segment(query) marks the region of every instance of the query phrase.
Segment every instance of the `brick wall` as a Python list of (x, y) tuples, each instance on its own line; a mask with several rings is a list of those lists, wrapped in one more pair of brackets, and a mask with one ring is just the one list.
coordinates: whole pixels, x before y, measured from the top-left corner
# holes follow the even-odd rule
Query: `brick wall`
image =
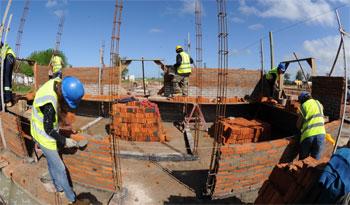
[[(97, 95), (99, 94), (98, 86), (99, 84), (98, 80), (99, 80), (99, 67), (75, 67), (71, 68), (63, 68), (63, 76), (73, 76), (78, 78), (84, 85), (86, 94)], [(107, 67), (102, 69), (101, 76), (101, 94), (107, 95), (109, 92), (109, 85), (111, 80), (117, 84), (121, 83), (120, 82), (120, 76), (116, 73), (120, 73), (110, 68)], [(34, 65), (34, 74), (35, 88), (37, 89), (44, 83), (49, 79), (48, 76), (49, 66)]]
[[(258, 192), (262, 185), (268, 178), (272, 171), (275, 165), (279, 163), (290, 162), (297, 156), (297, 143), (295, 139), (290, 137), (285, 138), (255, 143), (235, 144), (226, 144), (221, 146), (217, 151), (218, 156), (215, 161), (214, 170), (216, 170), (216, 175), (211, 180), (214, 185), (211, 193), (213, 198), (225, 198), (234, 196), (245, 202), (252, 202), (256, 199)], [(339, 121), (334, 122), (326, 125), (327, 133), (333, 133), (339, 128)], [(331, 144), (327, 142), (324, 156), (330, 156), (332, 148)]]
[(89, 136), (77, 135), (73, 137), (76, 140), (87, 139), (88, 143), (87, 147), (83, 150), (78, 150), (74, 153), (68, 154), (63, 154), (63, 159), (73, 181), (82, 184), (99, 189), (111, 191), (115, 191), (114, 185), (113, 172), (113, 164), (111, 152), (111, 140), (109, 136), (101, 137), (95, 137)]
[(0, 114), (1, 120), (1, 125), (3, 130), (6, 143), (8, 149), (15, 154), (20, 157), (24, 157), (28, 156), (28, 154), (24, 139), (21, 134), (21, 128), (19, 124), (18, 118), (14, 115), (5, 112), (1, 112)]
[(324, 114), (328, 116), (331, 120), (338, 119), (341, 117), (342, 109), (342, 104), (344, 97), (345, 81), (343, 77), (335, 77), (317, 76), (313, 76), (312, 79), (312, 95), (313, 97), (321, 102), (324, 108)]

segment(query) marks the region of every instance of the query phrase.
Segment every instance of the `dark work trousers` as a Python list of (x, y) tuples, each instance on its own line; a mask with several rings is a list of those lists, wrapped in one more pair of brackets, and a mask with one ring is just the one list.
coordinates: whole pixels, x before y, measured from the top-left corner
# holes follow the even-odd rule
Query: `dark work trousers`
[(15, 63), (15, 59), (12, 54), (8, 54), (5, 59), (4, 64), (4, 74), (3, 78), (4, 86), (4, 102), (6, 103), (12, 101), (12, 76), (13, 70)]

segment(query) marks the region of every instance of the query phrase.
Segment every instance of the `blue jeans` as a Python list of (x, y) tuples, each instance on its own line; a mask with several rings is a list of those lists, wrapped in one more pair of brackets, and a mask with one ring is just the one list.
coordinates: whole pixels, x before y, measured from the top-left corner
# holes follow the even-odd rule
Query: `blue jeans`
[(319, 135), (317, 135), (309, 137), (305, 139), (301, 142), (301, 147), (299, 155), (299, 160), (301, 160), (310, 156), (316, 159), (320, 159), (323, 150), (325, 137), (324, 133)]
[(65, 166), (58, 153), (57, 150), (51, 150), (47, 149), (42, 146), (40, 146), (41, 149), (47, 160), (49, 172), (57, 191), (64, 191), (67, 198), (70, 202), (74, 202), (76, 199), (75, 193), (74, 193), (72, 188), (69, 183), (66, 171)]

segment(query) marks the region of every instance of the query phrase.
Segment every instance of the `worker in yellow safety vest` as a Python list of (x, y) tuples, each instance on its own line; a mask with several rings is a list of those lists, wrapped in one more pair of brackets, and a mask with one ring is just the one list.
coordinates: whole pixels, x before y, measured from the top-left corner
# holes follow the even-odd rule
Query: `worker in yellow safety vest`
[(192, 69), (191, 64), (193, 64), (193, 60), (188, 53), (184, 52), (182, 47), (178, 45), (177, 47), (176, 45), (176, 51), (177, 55), (176, 58), (176, 62), (174, 65), (174, 67), (176, 71), (173, 81), (174, 94), (178, 94), (181, 92), (183, 96), (187, 96), (188, 94), (188, 79), (191, 73)]
[(14, 52), (8, 44), (4, 45), (1, 41), (0, 45), (1, 53), (1, 57), (4, 61), (4, 72), (3, 83), (4, 101), (7, 107), (11, 107), (13, 104), (12, 85), (12, 76), (13, 70), (16, 60), (16, 56)]
[(65, 146), (69, 148), (77, 147), (77, 142), (70, 138), (67, 138), (59, 134), (58, 127), (60, 116), (66, 114), (71, 109), (76, 109), (84, 94), (84, 88), (81, 82), (76, 77), (66, 77), (62, 80), (55, 78), (50, 80), (40, 87), (35, 96), (33, 103), (31, 121), (31, 135), (33, 136), (34, 140), (40, 147), (47, 160), (49, 172), (57, 192), (64, 192), (68, 200), (73, 204), (76, 200), (76, 196), (68, 181), (66, 170), (58, 152), (58, 147), (62, 147)]
[(286, 70), (286, 65), (284, 63), (280, 63), (278, 66), (268, 71), (269, 72), (265, 75), (265, 79), (267, 80), (269, 87), (268, 85), (269, 91), (269, 97), (273, 97), (274, 93), (277, 89), (276, 84), (276, 82), (278, 82), (280, 73), (281, 74), (284, 74)]
[(53, 55), (50, 61), (49, 65), (50, 65), (52, 70), (51, 71), (52, 75), (51, 77), (49, 73), (49, 75), (50, 77), (51, 78), (49, 79), (58, 77), (62, 79), (62, 69), (64, 65), (63, 59), (62, 59), (57, 50), (54, 50), (53, 53)]
[(313, 99), (308, 92), (303, 91), (299, 96), (298, 99), (300, 103), (300, 108), (299, 117), (297, 123), (297, 128), (299, 128), (301, 133), (300, 138), (301, 147), (300, 148), (299, 159), (303, 159), (309, 156), (311, 156), (316, 159), (320, 159), (322, 152), (326, 133), (324, 123), (323, 107), (321, 103), (317, 100)]

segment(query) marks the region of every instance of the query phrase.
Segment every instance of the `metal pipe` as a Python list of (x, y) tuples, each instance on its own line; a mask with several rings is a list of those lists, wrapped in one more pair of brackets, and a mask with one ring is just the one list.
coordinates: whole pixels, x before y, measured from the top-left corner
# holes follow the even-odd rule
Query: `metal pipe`
[(344, 104), (340, 127), (338, 131), (338, 136), (337, 136), (335, 145), (333, 150), (333, 154), (336, 152), (339, 141), (339, 139), (341, 135), (342, 129), (344, 122), (346, 110), (347, 96), (348, 85), (347, 78), (347, 65), (346, 52), (344, 40), (344, 33), (341, 31), (343, 30), (341, 22), (339, 17), (338, 10), (334, 11), (336, 12), (337, 20), (339, 28), (340, 36), (343, 42), (342, 47), (343, 53), (344, 71), (345, 84), (344, 95)]
[(141, 58), (142, 66), (142, 74), (143, 84), (144, 96), (146, 96), (146, 90), (145, 79), (144, 64), (143, 57)]
[(339, 56), (340, 51), (342, 47), (343, 42), (344, 43), (342, 38), (341, 37), (340, 43), (338, 48), (337, 53), (335, 58), (330, 72), (328, 76), (330, 77), (332, 74), (334, 69)]

